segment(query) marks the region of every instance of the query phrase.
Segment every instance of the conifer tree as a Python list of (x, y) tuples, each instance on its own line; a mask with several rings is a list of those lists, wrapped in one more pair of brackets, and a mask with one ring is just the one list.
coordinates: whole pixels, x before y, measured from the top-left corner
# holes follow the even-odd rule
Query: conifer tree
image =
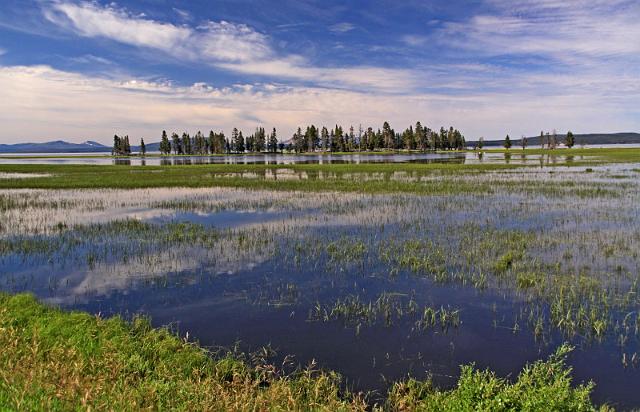
[(568, 148), (572, 148), (574, 146), (575, 142), (575, 138), (572, 132), (570, 131), (567, 132), (565, 143)]
[(274, 127), (269, 137), (268, 146), (268, 151), (274, 153), (276, 153), (278, 149), (278, 141), (276, 132), (276, 128)]
[(163, 130), (160, 145), (160, 150), (161, 154), (166, 155), (170, 154), (171, 150), (171, 145), (168, 139), (167, 134), (165, 130)]
[(511, 140), (509, 136), (510, 135), (507, 135), (504, 141), (504, 145), (503, 143), (504, 148), (508, 150), (510, 149), (512, 145)]
[(172, 143), (174, 154), (179, 155), (179, 154), (183, 154), (182, 146), (180, 138), (178, 134), (174, 132), (173, 134), (172, 132)]

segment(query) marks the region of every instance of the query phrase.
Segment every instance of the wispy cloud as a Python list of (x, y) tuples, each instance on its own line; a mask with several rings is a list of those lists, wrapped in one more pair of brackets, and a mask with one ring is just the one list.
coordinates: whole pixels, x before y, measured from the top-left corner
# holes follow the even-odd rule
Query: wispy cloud
[(640, 5), (637, 1), (619, 0), (606, 1), (600, 0), (588, 1), (584, 0), (564, 1), (547, 0), (532, 2), (521, 0), (490, 0), (489, 4), (494, 12), (474, 16), (467, 21), (446, 23), (440, 37), (444, 42), (482, 55), (529, 54), (544, 56), (562, 62), (571, 62), (625, 56), (637, 56), (640, 52), (640, 26), (636, 23), (640, 17)]
[(192, 16), (191, 15), (188, 11), (178, 8), (174, 7), (173, 10), (179, 17), (181, 19), (184, 21), (190, 21), (192, 20)]
[(428, 42), (428, 37), (423, 35), (404, 35), (401, 39), (404, 43), (412, 47), (421, 46)]
[(351, 23), (345, 22), (341, 22), (331, 25), (329, 28), (329, 30), (335, 33), (343, 33), (348, 32), (355, 29), (357, 27)]
[[(180, 26), (134, 16), (124, 10), (109, 6), (102, 7), (92, 3), (73, 3), (61, 1), (50, 4), (44, 11), (46, 18), (57, 25), (69, 29), (82, 36), (107, 38), (128, 45), (159, 50), (178, 59), (203, 62), (212, 66), (246, 74), (298, 80), (335, 86), (368, 88), (383, 91), (405, 91), (415, 86), (415, 76), (410, 70), (390, 69), (363, 66), (336, 68), (313, 67), (304, 57), (294, 54), (280, 54), (273, 48), (268, 37), (246, 25), (224, 21), (216, 22), (209, 21), (196, 27)], [(347, 26), (340, 26), (343, 31)]]

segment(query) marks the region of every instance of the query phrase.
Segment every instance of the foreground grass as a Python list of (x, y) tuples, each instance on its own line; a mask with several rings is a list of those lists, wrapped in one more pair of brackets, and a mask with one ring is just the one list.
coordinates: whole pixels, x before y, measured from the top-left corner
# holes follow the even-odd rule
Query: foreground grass
[[(0, 295), (0, 409), (19, 410), (137, 410), (142, 409), (165, 410), (364, 410), (368, 407), (362, 397), (341, 391), (339, 377), (336, 373), (305, 370), (289, 375), (282, 375), (269, 365), (249, 366), (231, 355), (214, 357), (196, 345), (178, 338), (165, 329), (152, 329), (147, 321), (140, 319), (128, 323), (118, 318), (105, 319), (78, 312), (65, 312), (40, 304), (30, 295)], [(445, 410), (527, 410), (536, 411), (559, 410), (587, 411), (596, 410), (589, 398), (592, 384), (571, 388), (570, 371), (563, 362), (570, 348), (563, 346), (548, 361), (540, 361), (526, 367), (514, 384), (498, 378), (491, 372), (475, 370), (472, 366), (463, 367), (458, 387), (449, 391), (439, 391), (426, 382), (411, 380), (393, 385), (385, 405), (373, 409), (438, 411)]]

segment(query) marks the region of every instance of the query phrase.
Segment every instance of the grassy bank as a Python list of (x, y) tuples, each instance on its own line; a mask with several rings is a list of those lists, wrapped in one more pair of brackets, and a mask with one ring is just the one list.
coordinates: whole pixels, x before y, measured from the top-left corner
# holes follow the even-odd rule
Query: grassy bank
[[(81, 409), (114, 410), (164, 409), (181, 410), (366, 410), (365, 397), (344, 392), (336, 373), (304, 370), (285, 376), (267, 364), (250, 365), (229, 354), (214, 356), (198, 346), (177, 337), (165, 329), (152, 329), (146, 320), (138, 319), (129, 324), (118, 318), (104, 319), (81, 312), (65, 312), (40, 304), (31, 295), (0, 295), (0, 390), (0, 409), (19, 410), (77, 410)], [(548, 361), (540, 361), (526, 367), (514, 383), (498, 378), (492, 372), (475, 370), (470, 366), (464, 367), (457, 387), (449, 391), (438, 391), (428, 382), (410, 380), (392, 385), (386, 405), (374, 409), (401, 410), (564, 410), (587, 411), (596, 409), (588, 398), (593, 385), (571, 387), (570, 371), (563, 362), (570, 348), (563, 346)]]

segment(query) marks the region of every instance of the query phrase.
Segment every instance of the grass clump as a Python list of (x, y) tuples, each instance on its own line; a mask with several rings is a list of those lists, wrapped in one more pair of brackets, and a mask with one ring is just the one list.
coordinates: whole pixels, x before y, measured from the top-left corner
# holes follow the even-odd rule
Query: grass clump
[(388, 403), (392, 409), (401, 410), (440, 411), (593, 411), (597, 410), (606, 411), (611, 409), (605, 405), (597, 409), (590, 400), (590, 394), (594, 386), (593, 383), (571, 387), (571, 368), (566, 366), (566, 356), (573, 349), (567, 344), (561, 346), (546, 360), (527, 365), (514, 382), (499, 378), (492, 371), (475, 369), (473, 365), (463, 366), (457, 387), (449, 391), (442, 391), (433, 387), (430, 381), (422, 381), (410, 380), (395, 384), (391, 389)]
[(0, 301), (0, 409), (31, 410), (144, 410), (363, 410), (365, 406), (361, 398), (340, 392), (339, 377), (335, 373), (306, 370), (283, 376), (266, 367), (251, 367), (230, 355), (214, 357), (196, 345), (180, 339), (165, 329), (152, 329), (146, 319), (137, 319), (130, 323), (118, 318), (105, 319), (78, 312), (65, 312), (40, 304), (30, 295), (2, 295)]

